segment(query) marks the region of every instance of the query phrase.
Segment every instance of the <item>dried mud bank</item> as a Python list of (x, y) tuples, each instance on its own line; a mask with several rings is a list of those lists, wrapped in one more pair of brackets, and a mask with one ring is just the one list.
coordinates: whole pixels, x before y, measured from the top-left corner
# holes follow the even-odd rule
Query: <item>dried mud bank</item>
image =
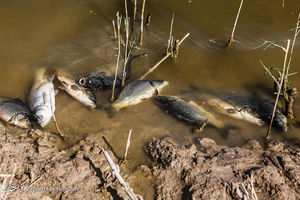
[(295, 200), (300, 198), (300, 152), (299, 148), (284, 148), (279, 144), (273, 143), (269, 144), (268, 150), (264, 150), (257, 141), (251, 140), (242, 148), (238, 147), (231, 148), (216, 144), (214, 140), (206, 138), (199, 139), (193, 144), (185, 146), (179, 146), (169, 137), (164, 139), (154, 139), (146, 148), (152, 159), (156, 162), (153, 167), (153, 173), (157, 178), (155, 189), (157, 199), (286, 199)]
[[(268, 150), (263, 149), (256, 141), (251, 140), (243, 147), (236, 147), (232, 148), (216, 144), (214, 140), (204, 138), (197, 140), (194, 144), (179, 146), (170, 138), (154, 139), (146, 147), (146, 151), (154, 161), (151, 168), (144, 165), (137, 167), (134, 172), (130, 172), (126, 163), (121, 166), (121, 175), (137, 195), (138, 193), (146, 199), (257, 199), (279, 199), (300, 199), (299, 187), (300, 175), (300, 148), (285, 148), (279, 144), (270, 144)], [(40, 199), (44, 200), (57, 199), (71, 200), (80, 199), (129, 199), (124, 189), (112, 174), (109, 166), (100, 148), (107, 147), (101, 137), (107, 133), (103, 132), (92, 134), (71, 147), (58, 136), (38, 130), (26, 131), (17, 128), (7, 127), (0, 124), (0, 179), (1, 187), (0, 194), (3, 199)], [(116, 164), (117, 161), (112, 152), (108, 152)]]
[[(61, 199), (71, 200), (80, 199), (129, 199), (123, 188), (116, 179), (111, 176), (111, 170), (104, 156), (101, 152), (102, 145), (97, 141), (101, 141), (101, 134), (91, 134), (86, 138), (70, 148), (66, 148), (63, 150), (58, 150), (57, 146), (62, 147), (63, 140), (55, 135), (35, 130), (29, 132), (25, 132), (19, 129), (15, 129), (15, 136), (8, 134), (13, 130), (7, 131), (0, 123), (0, 169), (2, 189), (0, 192), (2, 199), (28, 199), (32, 200), (36, 199), (40, 200)], [(130, 185), (134, 185), (136, 180), (135, 175), (129, 176), (122, 174), (124, 178)], [(108, 151), (114, 162), (117, 163), (116, 159), (112, 153)], [(9, 174), (13, 177), (10, 181)]]

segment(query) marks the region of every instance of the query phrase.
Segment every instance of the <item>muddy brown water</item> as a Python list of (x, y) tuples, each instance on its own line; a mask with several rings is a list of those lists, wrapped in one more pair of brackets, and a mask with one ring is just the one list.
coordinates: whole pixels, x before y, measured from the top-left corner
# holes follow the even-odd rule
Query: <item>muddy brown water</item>
[[(211, 39), (225, 43), (229, 36), (240, 1), (231, 0), (221, 1), (180, 0), (174, 1), (169, 0), (161, 1), (146, 1), (146, 13), (151, 12), (152, 17), (150, 26), (145, 29), (144, 47), (140, 52), (147, 52), (147, 57), (139, 58), (132, 62), (132, 80), (137, 79), (163, 56), (167, 42), (172, 13), (175, 12), (174, 34), (175, 38), (182, 38), (188, 31), (192, 35), (182, 44), (178, 59), (174, 61), (170, 59), (165, 62), (153, 73), (147, 79), (165, 79), (171, 84), (161, 93), (167, 95), (178, 95), (193, 98), (205, 91), (239, 92), (247, 95), (254, 91), (266, 96), (270, 95), (272, 88), (272, 79), (264, 75), (264, 71), (259, 62), (259, 58), (268, 66), (281, 67), (283, 60), (284, 52), (277, 48), (270, 48), (265, 51), (255, 48), (265, 40), (277, 41), (284, 46), (287, 39), (293, 36), (293, 31), (300, 8), (300, 0), (287, 0), (282, 8), (282, 1), (267, 0), (257, 1), (245, 1), (241, 13), (236, 32), (237, 47), (230, 51), (223, 50), (208, 41)], [(112, 38), (112, 28), (111, 21), (117, 11), (123, 12), (123, 1), (111, 0), (46, 0), (42, 1), (32, 0), (1, 0), (0, 5), (0, 95), (18, 97), (25, 101), (33, 80), (35, 69), (42, 66), (65, 68), (76, 78), (89, 74), (116, 64), (117, 44)], [(133, 169), (139, 164), (150, 163), (142, 147), (153, 137), (171, 136), (181, 143), (203, 136), (215, 139), (218, 143), (233, 146), (241, 145), (249, 138), (263, 142), (263, 138), (267, 130), (266, 126), (261, 127), (223, 116), (219, 116), (228, 124), (234, 125), (240, 128), (230, 132), (226, 139), (223, 132), (208, 126), (201, 135), (192, 135), (190, 127), (167, 115), (150, 100), (123, 110), (113, 116), (102, 109), (91, 111), (61, 90), (56, 97), (56, 117), (61, 128), (67, 136), (66, 140), (70, 145), (78, 141), (90, 133), (104, 134), (120, 158), (123, 154), (129, 130), (132, 129), (132, 138), (128, 158), (128, 168)], [(299, 145), (300, 135), (300, 127), (289, 128), (288, 133), (272, 132), (272, 140)], [(295, 49), (290, 71), (300, 71), (300, 42), (298, 38)], [(96, 93), (98, 106), (109, 105), (110, 91)], [(293, 86), (300, 88), (300, 74), (290, 77)], [(296, 115), (300, 117), (300, 102), (298, 97), (295, 107)], [(49, 131), (56, 131), (51, 122), (45, 129)]]

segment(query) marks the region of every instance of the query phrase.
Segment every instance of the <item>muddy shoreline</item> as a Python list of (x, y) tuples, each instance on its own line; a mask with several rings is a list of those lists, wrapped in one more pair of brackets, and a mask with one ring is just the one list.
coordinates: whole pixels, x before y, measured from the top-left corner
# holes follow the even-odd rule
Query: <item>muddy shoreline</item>
[[(229, 147), (217, 144), (214, 140), (206, 138), (197, 139), (191, 144), (179, 145), (171, 138), (165, 138), (161, 139), (153, 138), (145, 148), (146, 153), (154, 160), (151, 166), (141, 165), (131, 174), (127, 168), (127, 164), (122, 164), (120, 168), (122, 176), (136, 194), (140, 194), (146, 199), (256, 199), (300, 199), (300, 147), (286, 147), (280, 143), (271, 143), (266, 147), (262, 147), (256, 140), (250, 140), (242, 147)], [(12, 174), (12, 179), (1, 177), (2, 186), (6, 182), (1, 194), (8, 199), (130, 199), (118, 181), (111, 174), (111, 170), (101, 150), (102, 147), (108, 149), (102, 138), (103, 133), (89, 134), (86, 138), (71, 146), (67, 146), (63, 149), (57, 147), (62, 146), (63, 140), (54, 134), (36, 130), (26, 131), (19, 129), (0, 125), (1, 160), (0, 164), (1, 174)], [(114, 162), (119, 163), (113, 153), (108, 151)]]

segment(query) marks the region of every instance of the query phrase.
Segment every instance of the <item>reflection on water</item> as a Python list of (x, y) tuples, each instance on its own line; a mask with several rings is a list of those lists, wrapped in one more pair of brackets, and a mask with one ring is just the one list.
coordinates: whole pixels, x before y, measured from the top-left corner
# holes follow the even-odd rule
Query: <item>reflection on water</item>
[[(284, 9), (280, 1), (276, 2), (271, 0), (257, 1), (246, 1), (242, 10), (236, 33), (239, 46), (231, 51), (218, 50), (208, 40), (213, 39), (220, 41), (226, 41), (230, 34), (235, 15), (239, 2), (231, 0), (223, 1), (175, 1), (151, 1), (146, 8), (146, 12), (151, 12), (152, 17), (151, 24), (145, 31), (145, 44), (143, 49), (134, 53), (146, 52), (149, 56), (136, 59), (132, 64), (132, 81), (144, 73), (146, 69), (157, 62), (163, 55), (167, 43), (171, 14), (175, 12), (174, 36), (180, 38), (187, 32), (191, 33), (191, 37), (183, 43), (177, 60), (167, 60), (153, 74), (149, 75), (148, 79), (163, 79), (169, 81), (170, 85), (163, 91), (163, 95), (181, 95), (191, 99), (198, 95), (193, 88), (209, 91), (235, 91), (244, 93), (259, 92), (268, 96), (272, 90), (272, 79), (266, 76), (257, 58), (261, 58), (267, 66), (280, 66), (283, 61), (283, 52), (276, 48), (271, 48), (266, 51), (252, 49), (262, 43), (262, 39), (283, 42), (292, 37), (293, 31), (298, 13), (300, 9), (300, 2), (296, 0), (287, 0)], [(76, 78), (114, 66), (116, 61), (116, 43), (112, 38), (112, 29), (111, 20), (115, 18), (115, 14), (117, 10), (123, 11), (123, 1), (116, 1), (92, 0), (88, 1), (66, 0), (57, 1), (53, 0), (38, 1), (34, 0), (1, 0), (0, 5), (1, 44), (0, 49), (0, 95), (5, 96), (17, 96), (25, 100), (32, 82), (34, 69), (43, 66), (65, 68)], [(125, 148), (128, 131), (132, 129), (132, 139), (128, 157), (132, 168), (141, 163), (148, 163), (142, 147), (153, 137), (172, 136), (182, 143), (198, 137), (210, 137), (220, 143), (234, 146), (243, 144), (246, 139), (251, 138), (262, 141), (268, 127), (258, 127), (249, 123), (220, 116), (227, 123), (240, 127), (229, 132), (228, 137), (224, 137), (224, 133), (208, 126), (201, 135), (193, 135), (188, 127), (167, 115), (150, 100), (135, 106), (127, 108), (112, 116), (103, 109), (109, 105), (110, 91), (102, 91), (96, 93), (99, 109), (91, 111), (65, 93), (60, 91), (56, 97), (56, 115), (61, 128), (68, 136), (67, 140), (71, 143), (79, 140), (90, 133), (96, 133), (105, 130), (106, 137), (115, 149), (117, 154), (121, 157)], [(299, 145), (299, 128), (293, 127), (286, 133), (273, 132), (271, 139)], [(298, 39), (295, 49), (292, 65), (292, 71), (299, 71), (300, 61), (299, 55), (300, 51)], [(289, 80), (300, 89), (300, 82), (297, 74)], [(300, 102), (296, 99), (296, 114), (300, 116)], [(46, 129), (50, 131), (56, 131), (51, 123)]]

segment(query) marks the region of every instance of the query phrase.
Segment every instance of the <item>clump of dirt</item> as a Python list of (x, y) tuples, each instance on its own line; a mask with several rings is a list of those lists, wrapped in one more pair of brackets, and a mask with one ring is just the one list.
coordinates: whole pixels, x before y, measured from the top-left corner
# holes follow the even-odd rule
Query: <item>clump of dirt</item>
[(145, 148), (155, 163), (152, 168), (153, 173), (157, 178), (155, 189), (157, 199), (286, 199), (300, 199), (300, 152), (299, 148), (285, 148), (281, 143), (270, 143), (268, 149), (263, 149), (258, 142), (251, 140), (243, 147), (229, 147), (216, 144), (214, 140), (206, 138), (199, 139), (194, 144), (179, 146), (170, 138), (163, 139), (155, 139)]
[[(71, 147), (66, 147), (63, 151), (57, 148), (64, 146), (64, 141), (57, 135), (37, 130), (26, 131), (17, 129), (9, 130), (10, 128), (5, 127), (0, 124), (0, 179), (1, 187), (0, 196), (4, 199), (40, 199), (44, 200), (55, 199), (128, 199), (127, 195), (118, 181), (112, 176), (110, 167), (101, 151), (102, 146), (101, 141), (101, 134), (91, 134), (77, 144)], [(134, 183), (134, 177), (127, 175), (124, 179)], [(116, 164), (117, 161), (112, 152), (107, 152)], [(14, 136), (9, 132), (15, 132)]]

